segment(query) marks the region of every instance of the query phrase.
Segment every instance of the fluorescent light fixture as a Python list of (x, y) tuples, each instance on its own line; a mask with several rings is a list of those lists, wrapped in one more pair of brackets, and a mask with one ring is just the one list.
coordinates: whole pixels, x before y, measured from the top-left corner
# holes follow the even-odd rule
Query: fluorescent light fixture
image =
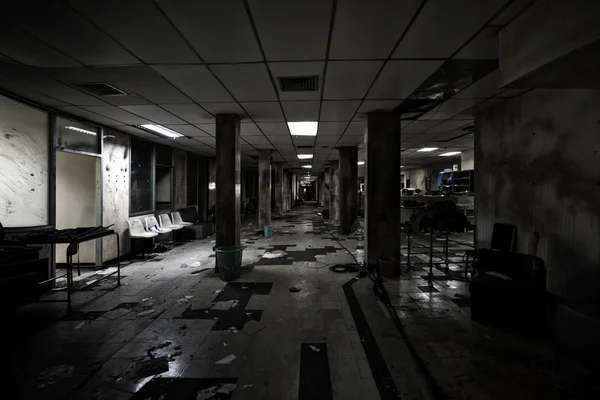
[(401, 168), (405, 167), (401, 165), (400, 168)]
[(459, 155), (462, 153), (459, 151), (452, 151), (454, 152), (449, 152), (438, 155), (441, 156), (446, 157), (449, 156)]
[(67, 129), (83, 133), (94, 136), (98, 135), (96, 134), (98, 133), (91, 131), (87, 130), (72, 126), (65, 126), (65, 129)]
[(184, 135), (170, 129), (162, 126), (161, 125), (147, 124), (146, 124), (138, 126), (143, 129), (151, 131), (167, 137), (174, 138), (183, 137)]
[(357, 164), (359, 165), (363, 165), (366, 163), (363, 161), (358, 161)]
[(299, 122), (288, 122), (288, 125), (291, 135), (298, 136), (316, 136), (318, 129), (318, 122), (314, 121), (301, 121)]
[(429, 152), (434, 151), (438, 149), (437, 147), (427, 147), (417, 150), (417, 152)]
[(312, 167), (312, 165), (302, 165), (302, 168), (311, 169)]
[(299, 154), (297, 155), (298, 159), (311, 159), (313, 158), (313, 154)]

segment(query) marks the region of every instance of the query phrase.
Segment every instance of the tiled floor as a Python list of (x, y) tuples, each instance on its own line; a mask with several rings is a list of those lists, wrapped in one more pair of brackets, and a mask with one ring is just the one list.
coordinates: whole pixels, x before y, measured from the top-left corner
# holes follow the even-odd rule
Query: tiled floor
[[(558, 354), (545, 340), (508, 334), (473, 323), (469, 318), (467, 283), (443, 278), (449, 271), (434, 269), (434, 291), (428, 290), (427, 271), (417, 267), (398, 279), (386, 279), (385, 284), (401, 323), (399, 331), (382, 302), (373, 294), (373, 283), (366, 278), (355, 279), (356, 273), (336, 273), (329, 270), (329, 265), (353, 263), (353, 258), (340, 243), (362, 262), (363, 246), (361, 235), (346, 237), (339, 243), (332, 238), (314, 209), (302, 208), (274, 223), (274, 237), (258, 237), (256, 223), (244, 221), (242, 234), (245, 245), (242, 278), (226, 284), (213, 272), (212, 237), (169, 250), (161, 260), (131, 263), (123, 269), (122, 286), (113, 290), (113, 281), (75, 295), (75, 312), (67, 318), (64, 304), (31, 304), (10, 319), (5, 347), (8, 354), (2, 374), (9, 399), (236, 399), (386, 399), (399, 397), (403, 399), (463, 398), (474, 399), (540, 399), (589, 397), (594, 389), (591, 372)], [(451, 248), (455, 258), (461, 247)], [(65, 295), (57, 291), (49, 297)]]

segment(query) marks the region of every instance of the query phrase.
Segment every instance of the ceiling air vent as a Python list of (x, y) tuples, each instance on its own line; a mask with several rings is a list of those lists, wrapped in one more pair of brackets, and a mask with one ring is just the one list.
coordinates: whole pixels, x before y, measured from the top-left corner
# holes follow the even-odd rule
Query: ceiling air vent
[(99, 97), (118, 96), (124, 96), (128, 94), (123, 91), (118, 89), (113, 86), (106, 83), (101, 82), (99, 83), (79, 83), (73, 84), (77, 87), (91, 94)]
[(278, 77), (279, 82), (281, 91), (284, 92), (313, 91), (318, 91), (318, 81), (319, 77), (315, 75), (313, 76), (287, 77)]
[(297, 149), (311, 149), (314, 147), (312, 146), (305, 145), (301, 146), (296, 146)]

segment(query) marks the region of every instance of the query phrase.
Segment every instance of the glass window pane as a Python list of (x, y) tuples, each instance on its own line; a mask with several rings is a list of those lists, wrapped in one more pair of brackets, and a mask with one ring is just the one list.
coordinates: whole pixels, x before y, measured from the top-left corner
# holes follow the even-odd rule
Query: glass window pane
[(131, 192), (130, 213), (151, 212), (154, 210), (153, 199), (153, 191), (152, 172), (153, 168), (152, 161), (153, 144), (151, 143), (131, 137)]
[(100, 153), (99, 146), (99, 141), (98, 137), (100, 129), (79, 122), (73, 121), (58, 117), (57, 120), (57, 145), (59, 148), (63, 148), (81, 151), (89, 153), (98, 154)]

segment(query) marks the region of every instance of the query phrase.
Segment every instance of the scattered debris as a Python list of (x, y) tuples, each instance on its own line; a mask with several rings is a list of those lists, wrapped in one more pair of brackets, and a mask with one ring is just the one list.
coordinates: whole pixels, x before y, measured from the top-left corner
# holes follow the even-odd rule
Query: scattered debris
[(246, 316), (252, 316), (252, 313), (248, 312), (244, 314), (248, 315)]
[(208, 270), (213, 269), (210, 267), (207, 267), (197, 270), (191, 272), (192, 275), (195, 275)]
[(233, 326), (229, 328), (230, 331), (235, 334), (239, 332), (237, 328), (234, 326)]
[(309, 345), (309, 346), (311, 349), (312, 350), (315, 352), (321, 352), (319, 351), (321, 350), (316, 347), (312, 345)]
[(153, 299), (153, 297), (147, 297), (149, 298), (144, 298), (143, 297), (142, 302), (150, 301), (149, 300)]
[(214, 364), (219, 365), (229, 364), (234, 361), (237, 357), (235, 355), (231, 354), (215, 362)]
[(248, 287), (246, 286), (242, 286), (242, 289), (248, 289)]
[(74, 371), (74, 367), (70, 365), (65, 364), (61, 364), (47, 369), (41, 372), (38, 376), (39, 388), (44, 388), (48, 386), (51, 386), (64, 379), (72, 377)]
[(244, 385), (244, 388), (253, 388), (254, 386), (254, 384), (248, 384)]
[(176, 300), (176, 303), (179, 305), (189, 302), (187, 301), (195, 296), (191, 295), (187, 295), (181, 298)]
[(181, 351), (177, 351), (177, 352), (171, 355), (169, 355), (168, 361), (171, 362), (176, 361), (175, 358), (176, 357), (181, 355), (182, 353)]
[(249, 320), (251, 321), (246, 322), (243, 328), (243, 332), (251, 336), (262, 330), (266, 328), (266, 325), (260, 323), (260, 322), (253, 320)]
[(181, 349), (183, 347), (180, 345), (176, 346), (172, 349), (176, 350), (176, 351)]
[(225, 394), (229, 394), (235, 390), (237, 386), (237, 384), (227, 383), (228, 384), (223, 384), (217, 391), (217, 393)]
[(84, 321), (80, 323), (73, 328), (77, 330), (81, 328), (85, 325), (85, 321)]
[(294, 293), (300, 292), (301, 290), (302, 289), (296, 286), (292, 286), (289, 288), (289, 292)]
[(139, 317), (144, 317), (149, 315), (155, 312), (155, 310), (153, 309), (149, 309), (151, 310), (148, 310), (141, 312), (136, 315)]
[(221, 310), (225, 311), (228, 310), (237, 305), (237, 300), (234, 301), (236, 302), (229, 300), (231, 301), (218, 301), (213, 304), (211, 308), (211, 309), (216, 310)]
[(223, 346), (226, 347), (229, 345), (225, 342), (223, 342)]
[(223, 291), (221, 290), (215, 290), (213, 293), (217, 294)]

